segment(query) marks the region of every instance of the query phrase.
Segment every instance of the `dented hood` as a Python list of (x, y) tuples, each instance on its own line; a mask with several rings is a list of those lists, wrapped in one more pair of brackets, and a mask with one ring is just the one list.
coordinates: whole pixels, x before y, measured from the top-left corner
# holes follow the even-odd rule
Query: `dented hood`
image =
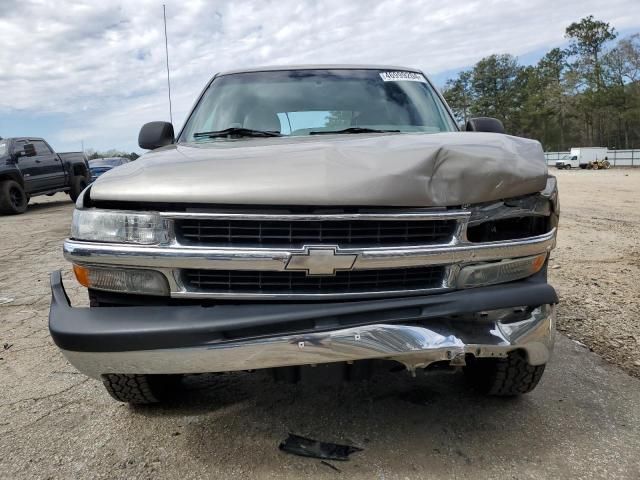
[(91, 196), (94, 200), (214, 204), (364, 206), (451, 206), (478, 203), (523, 195), (543, 190), (546, 183), (547, 169), (541, 145), (536, 141), (501, 134), (456, 132), (435, 134), (354, 134), (226, 140), (184, 145), (174, 145), (148, 153), (138, 160), (114, 169), (100, 177), (92, 187)]

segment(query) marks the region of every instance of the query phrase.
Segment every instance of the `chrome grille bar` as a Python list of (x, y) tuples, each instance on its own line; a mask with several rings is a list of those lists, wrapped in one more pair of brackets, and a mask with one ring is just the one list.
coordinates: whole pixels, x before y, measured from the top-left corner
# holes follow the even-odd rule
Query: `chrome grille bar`
[[(94, 242), (66, 240), (63, 246), (65, 258), (73, 263), (89, 265), (114, 265), (160, 269), (181, 269), (185, 268), (247, 270), (284, 271), (292, 255), (297, 252), (303, 253), (305, 249), (274, 249), (208, 248), (176, 246), (145, 246), (118, 244), (101, 244)], [(556, 230), (554, 229), (546, 234), (521, 240), (494, 242), (480, 244), (460, 243), (455, 245), (405, 248), (352, 249), (340, 250), (344, 252), (355, 253), (359, 256), (354, 265), (353, 270), (388, 268), (396, 268), (426, 265), (448, 265), (497, 260), (533, 255), (550, 251), (555, 245)], [(181, 296), (187, 292), (181, 291), (172, 291), (172, 295)]]
[(278, 220), (285, 221), (336, 221), (359, 220), (395, 221), (414, 220), (421, 220), (425, 221), (442, 219), (467, 220), (472, 212), (464, 210), (438, 210), (434, 211), (416, 210), (414, 211), (405, 211), (401, 213), (356, 213), (312, 214), (254, 213), (244, 213), (224, 212), (220, 213), (200, 212), (158, 212), (161, 216), (172, 219), (203, 219), (226, 220), (274, 221)]

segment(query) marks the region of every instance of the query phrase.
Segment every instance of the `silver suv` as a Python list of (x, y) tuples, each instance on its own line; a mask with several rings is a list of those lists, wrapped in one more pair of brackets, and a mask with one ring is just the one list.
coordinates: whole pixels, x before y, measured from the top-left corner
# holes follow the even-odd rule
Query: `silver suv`
[(516, 395), (531, 391), (540, 379), (553, 346), (555, 291), (547, 282), (547, 255), (555, 245), (559, 211), (555, 178), (549, 175), (539, 142), (506, 135), (499, 120), (474, 118), (461, 130), (443, 99), (422, 72), (410, 68), (379, 66), (306, 66), (252, 69), (217, 74), (203, 90), (177, 138), (170, 123), (153, 121), (142, 128), (138, 143), (150, 153), (99, 177), (78, 199), (70, 238), (64, 242), (64, 255), (72, 264), (78, 281), (88, 289), (90, 308), (71, 307), (58, 272), (52, 273), (51, 336), (78, 370), (101, 381), (116, 400), (135, 403), (159, 402), (174, 389), (183, 374), (273, 368), (276, 378), (296, 380), (309, 365), (326, 364), (345, 379), (358, 378), (376, 362), (397, 362), (412, 372), (438, 363), (463, 368), (477, 388), (494, 395)]

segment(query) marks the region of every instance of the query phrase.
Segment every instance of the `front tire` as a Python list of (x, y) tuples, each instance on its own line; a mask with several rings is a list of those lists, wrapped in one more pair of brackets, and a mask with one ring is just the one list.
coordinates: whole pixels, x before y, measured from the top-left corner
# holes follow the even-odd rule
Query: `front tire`
[(86, 187), (88, 184), (86, 177), (82, 176), (75, 176), (72, 180), (71, 184), (71, 188), (69, 192), (70, 197), (73, 202), (77, 202), (76, 201), (80, 194)]
[(136, 405), (152, 404), (162, 402), (170, 398), (180, 383), (181, 375), (154, 375), (132, 374), (107, 374), (102, 376), (103, 383), (108, 393), (116, 400)]
[(20, 184), (13, 180), (6, 180), (1, 182), (0, 183), (0, 213), (7, 214), (20, 214), (26, 211), (29, 198)]
[(465, 374), (477, 390), (485, 394), (496, 396), (515, 396), (528, 393), (535, 389), (545, 371), (545, 365), (533, 366), (528, 363), (525, 355), (521, 352), (516, 351), (511, 353), (505, 358), (498, 359), (472, 358), (464, 369)]

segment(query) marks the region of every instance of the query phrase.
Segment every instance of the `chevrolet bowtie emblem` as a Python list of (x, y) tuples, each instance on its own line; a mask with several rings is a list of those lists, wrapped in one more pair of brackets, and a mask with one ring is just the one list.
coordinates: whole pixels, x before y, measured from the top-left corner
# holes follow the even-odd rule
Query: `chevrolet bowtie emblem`
[(357, 258), (357, 254), (347, 254), (337, 253), (335, 247), (305, 247), (305, 253), (297, 254), (292, 254), (285, 268), (288, 271), (304, 271), (308, 276), (319, 275), (335, 275), (336, 271), (341, 270), (350, 270), (353, 266)]

